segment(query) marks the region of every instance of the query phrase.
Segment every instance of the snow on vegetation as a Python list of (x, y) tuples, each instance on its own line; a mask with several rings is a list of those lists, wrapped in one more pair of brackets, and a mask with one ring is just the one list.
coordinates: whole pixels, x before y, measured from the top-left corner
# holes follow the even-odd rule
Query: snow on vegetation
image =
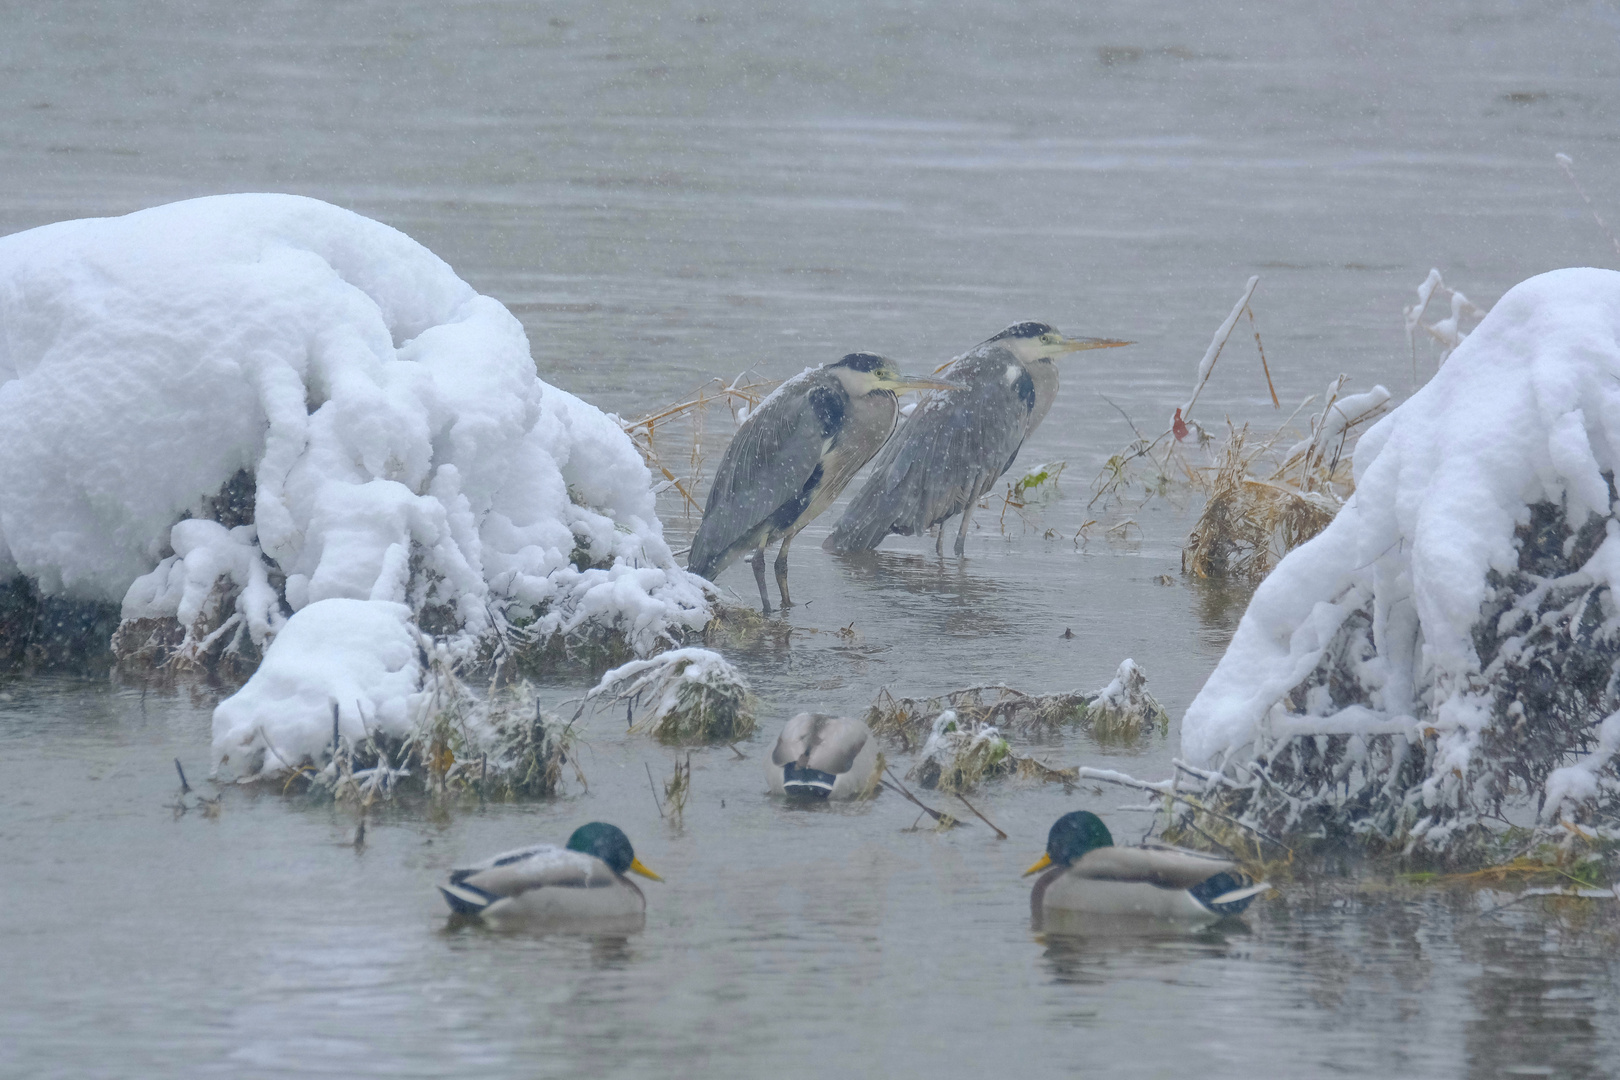
[(1611, 836), (1620, 804), (1620, 598), (1620, 519), (1614, 480), (1620, 457), (1620, 272), (1571, 268), (1535, 277), (1510, 290), (1453, 352), (1429, 383), (1363, 435), (1354, 455), (1355, 493), (1322, 534), (1288, 554), (1257, 590), (1224, 657), (1184, 716), (1181, 749), (1192, 764), (1219, 766), (1223, 806), (1273, 834), (1352, 833), (1414, 847), (1449, 850), (1510, 825), (1563, 824)]
[(1053, 735), (1071, 726), (1086, 729), (1100, 742), (1129, 743), (1145, 735), (1168, 730), (1168, 713), (1148, 690), (1146, 673), (1130, 658), (1125, 659), (1107, 686), (1089, 693), (1074, 691), (1035, 695), (1003, 685), (985, 685), (962, 688), (931, 698), (894, 697), (887, 688), (882, 688), (863, 718), (873, 732), (894, 741), (908, 751), (915, 745), (939, 746), (939, 716), (950, 711), (953, 730), (976, 730), (982, 727), (1027, 737)]
[[(718, 653), (700, 647), (667, 651), (649, 659), (635, 660), (607, 672), (587, 696), (587, 701), (599, 704), (624, 702), (634, 730), (648, 732), (666, 743), (733, 742), (751, 735), (756, 728), (755, 703), (745, 677)], [(641, 719), (634, 719), (639, 706)]]
[(604, 635), (644, 654), (707, 620), (704, 586), (676, 566), (656, 515), (649, 471), (614, 419), (538, 378), (521, 324), (498, 302), (477, 293), (431, 252), (396, 230), (320, 201), (284, 195), (232, 195), (172, 204), (118, 218), (65, 221), (0, 239), (0, 581), (22, 574), (44, 595), (123, 604), (118, 652), (151, 664), (232, 662), (244, 673), (266, 657), (260, 676), (218, 714), (219, 752), (240, 753), (251, 728), (285, 738), (289, 762), (308, 750), (303, 732), (329, 727), (331, 702), (358, 698), (384, 728), (406, 723), (423, 678), (409, 635), (427, 633), (457, 661), (503, 654), (570, 635)]

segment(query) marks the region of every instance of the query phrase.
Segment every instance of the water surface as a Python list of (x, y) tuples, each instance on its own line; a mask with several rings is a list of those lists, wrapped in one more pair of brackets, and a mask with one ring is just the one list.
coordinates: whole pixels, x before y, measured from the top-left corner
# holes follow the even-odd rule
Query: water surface
[[(859, 348), (929, 367), (1025, 317), (1140, 344), (1073, 360), (1057, 403), (1020, 460), (1068, 462), (1059, 499), (1028, 519), (981, 514), (965, 561), (934, 559), (927, 541), (892, 539), (877, 556), (837, 559), (818, 551), (830, 516), (795, 545), (793, 629), (733, 652), (761, 693), (767, 729), (798, 708), (861, 709), (882, 686), (914, 695), (996, 680), (1034, 690), (1100, 687), (1129, 655), (1177, 718), (1221, 654), (1245, 595), (1180, 576), (1189, 508), (1173, 500), (1107, 511), (1102, 525), (1136, 522), (1110, 542), (1086, 501), (1100, 463), (1133, 436), (1116, 406), (1156, 433), (1189, 390), (1194, 365), (1249, 274), (1262, 276), (1253, 307), (1280, 395), (1290, 407), (1340, 373), (1406, 395), (1435, 358), (1407, 352), (1400, 311), (1431, 266), (1484, 305), (1533, 272), (1617, 259), (1551, 158), (1569, 152), (1597, 206), (1620, 219), (1620, 13), (1609, 3), (1347, 3), (1266, 7), (972, 3), (939, 10), (898, 4), (557, 3), (8, 4), (0, 37), (0, 232), (227, 190), (287, 190), (321, 197), (404, 228), (521, 317), (547, 380), (628, 416), (750, 367), (776, 379)], [(27, 1076), (520, 1075), (991, 1074), (1468, 1076), (1608, 1074), (1616, 1046), (1614, 915), (1484, 894), (1394, 890), (1328, 879), (1258, 902), (1243, 921), (1196, 934), (1044, 936), (1030, 930), (1023, 870), (1060, 812), (1089, 806), (1131, 840), (1151, 825), (1127, 791), (999, 783), (974, 801), (1006, 830), (907, 831), (916, 815), (891, 795), (850, 810), (790, 811), (764, 798), (763, 741), (693, 755), (694, 796), (680, 828), (660, 820), (644, 769), (667, 774), (673, 755), (596, 719), (583, 763), (591, 785), (551, 804), (448, 809), (406, 803), (372, 815), (358, 853), (353, 813), (262, 792), (226, 791), (218, 817), (174, 812), (173, 757), (206, 774), (210, 692), (165, 696), (70, 680), (8, 682), (0, 700), (0, 1072)], [(592, 817), (620, 823), (669, 884), (651, 886), (646, 930), (620, 938), (450, 931), (432, 885), (455, 863), (566, 832)], [(1204, 421), (1276, 422), (1245, 327), (1198, 407)], [(1075, 736), (1041, 749), (1052, 760), (1164, 775), (1177, 742), (1177, 729), (1126, 749)], [(741, 567), (721, 579), (746, 599), (753, 585)]]

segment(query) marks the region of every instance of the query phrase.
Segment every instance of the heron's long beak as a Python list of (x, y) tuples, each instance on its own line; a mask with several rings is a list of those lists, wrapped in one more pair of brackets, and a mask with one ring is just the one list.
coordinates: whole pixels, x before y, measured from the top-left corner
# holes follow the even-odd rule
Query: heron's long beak
[(648, 868), (640, 862), (639, 858), (633, 858), (631, 863), (628, 869), (632, 872), (657, 881), (663, 881), (660, 875)]
[(895, 379), (888, 388), (897, 393), (913, 390), (942, 389), (947, 390), (964, 388), (963, 384), (942, 380), (931, 376), (915, 375), (902, 373), (897, 375)]
[(1053, 348), (1053, 355), (1059, 355), (1070, 352), (1117, 347), (1135, 344), (1134, 342), (1121, 340), (1097, 338), (1066, 338)]
[(1049, 854), (1043, 853), (1040, 859), (1033, 865), (1026, 870), (1022, 876), (1028, 876), (1043, 870), (1052, 865), (1052, 861)]

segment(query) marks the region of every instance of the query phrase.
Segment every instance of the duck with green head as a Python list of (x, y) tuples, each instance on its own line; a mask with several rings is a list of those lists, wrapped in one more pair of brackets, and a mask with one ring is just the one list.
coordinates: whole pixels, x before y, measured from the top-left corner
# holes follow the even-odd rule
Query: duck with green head
[(639, 887), (626, 876), (627, 871), (661, 882), (662, 878), (639, 861), (626, 834), (611, 824), (595, 822), (576, 828), (564, 847), (543, 844), (500, 854), (471, 867), (453, 870), (448, 883), (438, 887), (454, 913), (461, 915), (479, 915), (487, 919), (526, 918), (563, 920), (639, 916), (645, 912), (645, 898)]
[(1024, 875), (1042, 872), (1031, 893), (1031, 912), (1037, 923), (1050, 911), (1079, 912), (1096, 915), (1128, 915), (1192, 921), (1213, 921), (1243, 912), (1255, 896), (1269, 889), (1265, 883), (1251, 883), (1235, 863), (1209, 855), (1166, 846), (1117, 847), (1103, 820), (1089, 811), (1075, 811), (1062, 816), (1050, 829), (1046, 852)]

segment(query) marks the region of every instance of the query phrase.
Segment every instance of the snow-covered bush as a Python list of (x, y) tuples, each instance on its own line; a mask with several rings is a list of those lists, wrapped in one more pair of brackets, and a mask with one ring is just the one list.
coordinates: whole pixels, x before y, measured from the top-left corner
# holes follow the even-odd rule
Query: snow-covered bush
[(1620, 748), (1620, 599), (1620, 522), (1613, 477), (1620, 460), (1620, 272), (1572, 268), (1531, 278), (1507, 293), (1425, 387), (1365, 434), (1354, 454), (1355, 493), (1325, 532), (1288, 555), (1259, 587), (1223, 659), (1185, 714), (1181, 744), (1186, 759), (1224, 768), (1225, 804), (1267, 831), (1349, 830), (1444, 849), (1486, 824), (1613, 820), (1620, 803), (1615, 754)]
[[(475, 292), (440, 259), (399, 231), (320, 201), (283, 195), (233, 195), (176, 203), (116, 218), (68, 221), (0, 238), (0, 581), (22, 574), (44, 595), (123, 604), (119, 651), (147, 662), (212, 663), (228, 654), (248, 672), (294, 614), (329, 598), (403, 605), (414, 628), (432, 633), (460, 660), (582, 632), (612, 636), (643, 655), (708, 618), (704, 586), (676, 566), (655, 514), (649, 471), (614, 419), (538, 378), (521, 324), (498, 302)], [(315, 680), (301, 692), (302, 724), (326, 718), (338, 688)]]

